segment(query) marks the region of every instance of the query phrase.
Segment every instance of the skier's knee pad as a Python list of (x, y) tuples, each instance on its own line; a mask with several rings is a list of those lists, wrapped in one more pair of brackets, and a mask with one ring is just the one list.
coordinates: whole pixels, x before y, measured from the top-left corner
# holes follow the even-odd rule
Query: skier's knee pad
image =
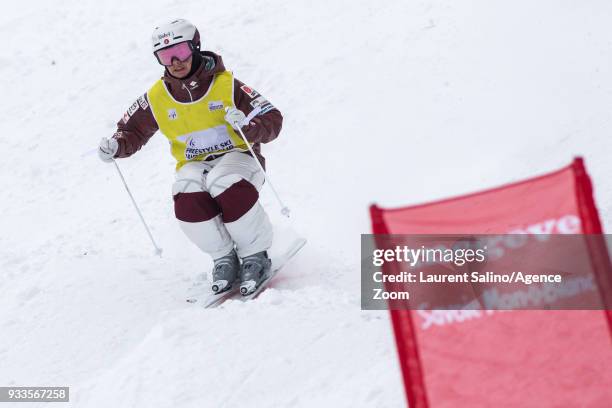
[(219, 215), (220, 211), (219, 207), (214, 199), (210, 195), (208, 192), (200, 191), (199, 192), (183, 193), (179, 193), (173, 196), (175, 215), (178, 220), (186, 222), (200, 222), (207, 221)]
[(224, 223), (233, 222), (239, 219), (249, 211), (257, 202), (259, 198), (259, 194), (256, 188), (251, 183), (241, 178), (239, 181), (232, 184), (217, 196), (214, 199), (222, 213), (222, 218)]

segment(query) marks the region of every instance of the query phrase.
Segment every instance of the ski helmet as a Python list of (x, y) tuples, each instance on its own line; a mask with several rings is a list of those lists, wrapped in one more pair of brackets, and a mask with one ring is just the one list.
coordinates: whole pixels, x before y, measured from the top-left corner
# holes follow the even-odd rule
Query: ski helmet
[(182, 42), (189, 41), (194, 49), (200, 50), (200, 36), (196, 27), (188, 21), (184, 19), (178, 19), (155, 28), (152, 35), (152, 43), (153, 53), (154, 53), (162, 49)]

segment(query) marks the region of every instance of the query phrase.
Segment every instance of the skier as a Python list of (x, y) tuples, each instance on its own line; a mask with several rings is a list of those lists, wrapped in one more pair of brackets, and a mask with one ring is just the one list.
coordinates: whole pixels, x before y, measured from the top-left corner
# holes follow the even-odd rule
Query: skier
[[(260, 153), (260, 145), (271, 141), (278, 136), (282, 125), (282, 115), (273, 105), (257, 92), (237, 79), (226, 69), (220, 56), (210, 51), (201, 51), (200, 35), (196, 27), (185, 19), (179, 19), (155, 28), (152, 37), (153, 54), (165, 69), (163, 77), (129, 107), (117, 125), (117, 130), (111, 138), (102, 138), (99, 147), (99, 157), (106, 162), (130, 156), (138, 151), (158, 129), (169, 140), (171, 153), (176, 160), (176, 179), (172, 187), (175, 215), (182, 230), (193, 243), (213, 258), (214, 262), (212, 290), (217, 294), (227, 290), (239, 279), (242, 294), (250, 294), (256, 289), (272, 265), (267, 253), (272, 243), (272, 226), (266, 213), (258, 200), (264, 177), (255, 160), (265, 163)], [(242, 130), (257, 157), (252, 156), (237, 128)]]

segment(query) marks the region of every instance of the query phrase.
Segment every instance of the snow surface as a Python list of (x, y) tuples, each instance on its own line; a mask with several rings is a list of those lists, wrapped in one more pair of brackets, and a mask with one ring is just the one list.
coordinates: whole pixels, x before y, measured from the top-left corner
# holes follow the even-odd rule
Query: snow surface
[[(2, 223), (0, 238), (0, 385), (70, 385), (72, 402), (61, 406), (96, 407), (264, 407), (398, 407), (406, 404), (387, 312), (360, 311), (359, 292), (360, 234), (370, 232), (367, 208), (372, 201), (391, 206), (422, 202), (487, 188), (559, 168), (583, 154), (596, 186), (596, 198), (606, 228), (612, 227), (612, 190), (608, 182), (611, 168), (612, 46), (610, 27), (612, 3), (605, 1), (367, 1), (363, 0), (220, 2), (187, 0), (105, 1), (69, 0), (58, 2), (28, 0), (6, 3), (0, 16), (2, 113), (0, 124), (0, 180)], [(113, 167), (81, 154), (95, 148), (101, 136), (110, 136), (122, 114), (162, 73), (150, 52), (149, 35), (155, 25), (177, 17), (186, 17), (198, 25), (206, 48), (219, 53), (236, 76), (261, 92), (284, 112), (285, 120), (280, 139), (264, 147), (273, 183), (293, 211), (292, 223), (310, 242), (255, 303), (230, 302), (218, 310), (203, 310), (185, 302), (185, 292), (195, 278), (208, 270), (212, 262), (189, 243), (175, 224), (170, 194), (174, 168), (164, 137), (157, 134), (140, 153), (119, 163), (165, 254), (157, 259)], [(262, 199), (277, 223), (282, 221), (272, 196), (266, 188)]]

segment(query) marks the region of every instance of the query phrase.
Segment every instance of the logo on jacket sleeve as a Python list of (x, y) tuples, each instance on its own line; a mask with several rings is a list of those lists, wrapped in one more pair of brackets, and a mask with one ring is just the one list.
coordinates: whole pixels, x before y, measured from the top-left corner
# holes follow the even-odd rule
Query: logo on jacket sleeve
[(268, 112), (276, 108), (268, 101), (262, 96), (258, 97), (249, 103), (255, 109), (259, 108), (259, 111), (258, 116)]
[(128, 108), (127, 112), (129, 116), (131, 116), (135, 113), (139, 106), (137, 102), (136, 101)]
[(246, 85), (242, 85), (240, 88), (243, 92), (247, 94), (250, 98), (254, 98), (259, 95), (258, 94), (255, 90), (250, 87), (249, 87)]
[(124, 114), (123, 117), (123, 123), (126, 124), (134, 113), (138, 110), (139, 105), (137, 101), (135, 101), (128, 109)]
[(143, 110), (145, 110), (147, 109), (149, 105), (144, 95), (143, 95), (138, 98), (138, 102), (140, 106)]
[(176, 120), (178, 116), (178, 115), (175, 109), (168, 109), (168, 118), (171, 120)]

